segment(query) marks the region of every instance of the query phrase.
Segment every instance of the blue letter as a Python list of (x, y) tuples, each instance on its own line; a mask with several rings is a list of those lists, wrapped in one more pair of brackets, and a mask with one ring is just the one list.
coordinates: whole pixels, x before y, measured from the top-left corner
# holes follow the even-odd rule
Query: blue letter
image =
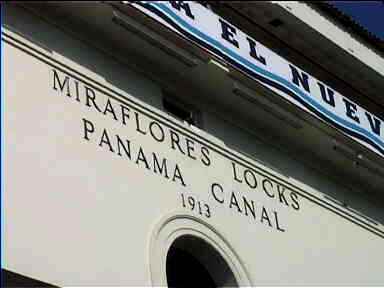
[(225, 22), (221, 19), (218, 20), (220, 21), (222, 28), (222, 38), (226, 40), (233, 45), (238, 48), (239, 48), (239, 46), (238, 42), (234, 39), (234, 35), (236, 35), (236, 29)]
[(291, 67), (292, 75), (292, 82), (298, 86), (300, 87), (300, 82), (302, 86), (309, 94), (310, 92), (308, 81), (308, 75), (302, 72), (300, 76), (300, 74), (298, 70), (293, 66), (289, 64), (290, 69)]
[(182, 9), (185, 11), (186, 15), (192, 19), (195, 19), (194, 15), (192, 13), (190, 8), (188, 4), (183, 2), (184, 1), (169, 1), (173, 8), (174, 8), (179, 11)]

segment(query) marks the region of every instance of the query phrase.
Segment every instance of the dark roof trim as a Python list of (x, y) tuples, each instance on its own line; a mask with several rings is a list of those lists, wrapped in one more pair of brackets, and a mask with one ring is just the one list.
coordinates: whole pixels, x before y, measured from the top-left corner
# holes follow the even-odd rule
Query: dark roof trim
[(340, 23), (345, 27), (351, 30), (377, 49), (384, 53), (384, 41), (374, 34), (369, 31), (350, 16), (346, 14), (337, 8), (333, 5), (324, 1), (320, 1), (318, 2), (312, 2), (309, 4), (316, 7), (323, 12), (324, 12), (329, 16), (336, 20)]
[[(353, 33), (357, 34), (369, 44), (371, 45), (379, 51), (384, 53), (384, 40), (381, 39), (373, 33), (372, 33), (359, 23), (350, 16), (346, 14), (339, 9), (335, 6), (325, 1), (315, 1), (311, 2), (307, 2), (307, 4), (311, 5), (319, 10), (337, 21), (346, 28), (353, 31)], [(209, 4), (221, 4), (225, 1), (196, 1), (208, 8)], [(236, 1), (227, 1), (230, 3)]]

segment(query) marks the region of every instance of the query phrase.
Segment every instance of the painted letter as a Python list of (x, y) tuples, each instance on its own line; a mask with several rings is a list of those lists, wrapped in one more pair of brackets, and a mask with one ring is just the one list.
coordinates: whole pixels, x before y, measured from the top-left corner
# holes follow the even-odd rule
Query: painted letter
[(239, 48), (239, 44), (237, 40), (236, 41), (234, 37), (236, 34), (236, 29), (225, 22), (221, 19), (219, 19), (222, 29), (222, 35), (221, 33), (222, 38), (226, 40), (233, 45), (238, 48)]

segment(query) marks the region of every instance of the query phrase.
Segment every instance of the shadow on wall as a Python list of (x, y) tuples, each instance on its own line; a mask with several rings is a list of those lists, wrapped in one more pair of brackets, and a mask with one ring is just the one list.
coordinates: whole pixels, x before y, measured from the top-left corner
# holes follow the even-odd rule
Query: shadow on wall
[[(352, 179), (347, 175), (343, 175), (344, 171), (338, 171), (336, 167), (327, 172), (311, 169), (302, 162), (298, 160), (297, 153), (305, 154), (304, 150), (297, 147), (297, 143), (291, 144), (282, 141), (280, 135), (271, 135), (271, 131), (266, 131), (262, 128), (256, 133), (268, 135), (270, 139), (270, 143), (280, 143), (280, 147), (286, 147), (285, 151), (272, 146), (262, 140), (257, 136), (246, 130), (227, 122), (211, 115), (205, 131), (221, 140), (228, 148), (239, 152), (288, 178), (305, 184), (321, 192), (321, 196), (324, 201), (344, 210), (348, 210), (348, 213), (362, 219), (378, 229), (384, 224), (384, 215), (378, 204), (370, 197), (362, 191), (357, 192), (358, 190), (353, 188), (353, 184), (357, 179)], [(313, 163), (318, 167), (330, 167), (330, 164), (312, 154), (305, 155), (306, 162)]]
[(1, 287), (53, 287), (59, 287), (34, 279), (3, 269), (1, 271)]
[[(151, 82), (128, 69), (126, 65), (132, 66), (140, 70), (144, 70), (143, 61), (129, 46), (135, 39), (130, 38), (128, 32), (112, 22), (112, 16), (111, 11), (104, 11), (102, 3), (98, 9), (97, 13), (102, 13), (98, 19), (100, 27), (111, 25), (117, 30), (113, 35), (107, 35), (112, 41), (105, 41), (107, 32), (96, 30), (83, 20), (68, 20), (68, 13), (50, 6), (56, 4), (46, 3), (42, 4), (36, 3), (30, 6), (35, 10), (40, 12), (48, 11), (53, 19), (45, 20), (40, 17), (36, 18), (35, 12), (28, 7), (21, 4), (10, 4), (6, 3), (14, 9), (6, 9), (5, 19), (3, 24), (5, 28), (26, 39), (45, 51), (51, 57), (72, 67), (76, 70), (81, 70), (83, 75), (97, 80), (100, 84), (110, 84), (118, 89), (143, 101), (154, 107), (161, 108), (161, 90)], [(127, 38), (127, 49), (119, 48), (115, 45), (112, 36), (121, 40), (122, 34)], [(76, 33), (63, 30), (55, 25), (48, 25), (56, 22), (65, 27), (66, 26), (76, 24), (77, 29)], [(91, 7), (98, 8), (92, 3), (83, 3), (77, 8), (86, 11)], [(92, 45), (82, 40), (84, 38), (92, 38)], [(148, 62), (145, 66), (155, 66)], [(107, 58), (103, 50), (108, 51)], [(164, 74), (169, 73), (165, 69)]]

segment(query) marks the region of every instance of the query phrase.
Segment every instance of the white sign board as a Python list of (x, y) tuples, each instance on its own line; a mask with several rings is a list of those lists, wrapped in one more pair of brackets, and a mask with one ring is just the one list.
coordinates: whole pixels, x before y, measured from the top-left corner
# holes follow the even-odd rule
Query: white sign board
[(278, 55), (237, 28), (198, 3), (187, 1), (137, 1), (133, 3), (123, 0), (124, 4), (132, 5), (182, 36), (209, 51), (264, 85), (291, 102), (340, 130), (350, 137), (383, 157), (384, 153), (384, 129), (383, 120), (366, 110), (320, 81)]

